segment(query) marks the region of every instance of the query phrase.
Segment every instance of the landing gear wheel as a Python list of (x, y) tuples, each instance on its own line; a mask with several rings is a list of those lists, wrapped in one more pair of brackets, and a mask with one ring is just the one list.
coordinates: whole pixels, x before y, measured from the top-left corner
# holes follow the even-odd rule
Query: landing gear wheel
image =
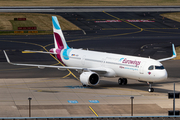
[(154, 92), (154, 89), (153, 88), (149, 88), (148, 91), (150, 92)]
[(127, 85), (127, 79), (125, 78), (123, 78), (124, 85)]
[(123, 81), (122, 78), (119, 78), (118, 80), (118, 84), (121, 85), (122, 85)]
[(151, 85), (153, 83), (151, 82), (147, 82), (147, 85), (148, 83), (150, 88), (147, 90), (150, 92), (154, 92), (154, 90)]
[(118, 84), (121, 85), (123, 84), (124, 85), (128, 84), (127, 83), (127, 79), (125, 78), (119, 78), (118, 80)]
[(84, 88), (85, 87), (88, 85), (82, 84)]

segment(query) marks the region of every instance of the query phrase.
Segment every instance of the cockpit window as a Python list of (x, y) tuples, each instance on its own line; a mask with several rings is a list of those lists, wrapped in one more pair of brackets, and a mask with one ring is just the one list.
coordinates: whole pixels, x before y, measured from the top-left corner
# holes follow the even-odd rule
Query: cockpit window
[(148, 70), (153, 70), (154, 68), (153, 64), (152, 66), (149, 67)]
[(165, 68), (162, 66), (155, 66), (155, 69), (158, 69), (161, 70)]

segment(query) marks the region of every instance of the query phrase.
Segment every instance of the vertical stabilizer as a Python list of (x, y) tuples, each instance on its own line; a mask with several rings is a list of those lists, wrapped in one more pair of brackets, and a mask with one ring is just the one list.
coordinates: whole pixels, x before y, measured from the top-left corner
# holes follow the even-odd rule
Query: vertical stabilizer
[(69, 48), (65, 40), (64, 36), (62, 32), (62, 30), (59, 24), (58, 20), (56, 16), (52, 16), (53, 31), (54, 39), (55, 48), (64, 49), (65, 49)]

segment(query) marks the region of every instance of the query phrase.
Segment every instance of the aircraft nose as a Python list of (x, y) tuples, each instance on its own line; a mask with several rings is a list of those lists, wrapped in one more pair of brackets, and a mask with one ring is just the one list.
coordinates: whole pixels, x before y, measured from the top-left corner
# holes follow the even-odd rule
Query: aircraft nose
[(162, 70), (164, 71), (158, 72), (158, 76), (159, 80), (163, 80), (167, 79), (168, 75), (166, 70)]
[(167, 79), (168, 75), (166, 69), (164, 72), (163, 78), (164, 76), (164, 79)]

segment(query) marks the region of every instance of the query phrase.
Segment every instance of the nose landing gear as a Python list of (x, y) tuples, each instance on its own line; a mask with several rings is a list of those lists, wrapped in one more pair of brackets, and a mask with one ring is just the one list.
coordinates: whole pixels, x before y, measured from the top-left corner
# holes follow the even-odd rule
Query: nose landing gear
[(118, 80), (118, 84), (121, 85), (126, 85), (127, 83), (127, 79), (125, 78), (119, 78)]
[(149, 84), (150, 89), (149, 87), (148, 92), (154, 92), (154, 88), (152, 88), (151, 84), (153, 83), (147, 82), (147, 84)]

